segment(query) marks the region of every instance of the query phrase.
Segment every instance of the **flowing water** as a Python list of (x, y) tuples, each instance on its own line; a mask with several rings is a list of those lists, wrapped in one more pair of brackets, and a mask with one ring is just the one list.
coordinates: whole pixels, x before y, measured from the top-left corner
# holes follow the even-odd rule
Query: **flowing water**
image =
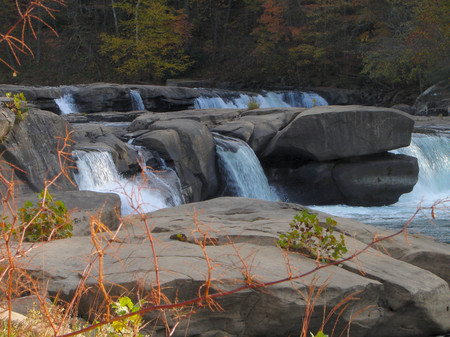
[(54, 100), (55, 102), (58, 106), (61, 112), (61, 114), (68, 114), (75, 113), (79, 112), (74, 99), (73, 95), (69, 93), (65, 93), (62, 97)]
[(145, 110), (145, 106), (143, 102), (142, 98), (138, 90), (130, 90), (130, 98), (133, 112), (134, 111), (138, 111)]
[(216, 151), (218, 156), (219, 168), (220, 173), (225, 185), (225, 193), (233, 196), (237, 196), (261, 199), (271, 201), (276, 201), (279, 199), (276, 193), (270, 186), (259, 161), (254, 152), (248, 144), (241, 140), (234, 138), (216, 134), (214, 136), (216, 144)]
[(442, 133), (438, 134), (413, 134), (411, 146), (400, 149), (392, 152), (409, 155), (418, 158), (419, 168), (419, 179), (412, 192), (402, 195), (396, 204), (380, 207), (354, 207), (341, 205), (333, 206), (310, 206), (312, 208), (341, 217), (353, 218), (364, 223), (372, 224), (381, 227), (393, 229), (400, 229), (416, 211), (419, 204), (425, 207), (430, 207), (438, 200), (448, 200), (441, 210), (436, 210), (434, 224), (430, 223), (431, 215), (430, 210), (425, 211), (428, 218), (422, 214), (418, 214), (412, 222), (409, 228), (425, 235), (434, 237), (443, 242), (450, 243), (450, 134)]
[(260, 108), (291, 107), (305, 107), (309, 108), (318, 105), (328, 105), (325, 99), (315, 93), (310, 93), (295, 91), (289, 92), (266, 92), (262, 94), (256, 95), (241, 94), (237, 95), (222, 94), (219, 92), (215, 92), (211, 93), (207, 96), (203, 95), (198, 98), (194, 101), (194, 109), (224, 109), (228, 108), (243, 109), (247, 109), (249, 103), (252, 101), (256, 102)]
[(119, 195), (121, 199), (121, 211), (123, 215), (134, 214), (136, 209), (143, 213), (151, 212), (163, 208), (172, 207), (182, 203), (182, 198), (180, 192), (175, 193), (173, 185), (170, 179), (174, 179), (171, 173), (164, 175), (164, 171), (156, 171), (146, 168), (145, 171), (146, 179), (140, 176), (128, 179), (121, 176), (118, 172), (111, 155), (109, 152), (91, 151), (93, 152), (74, 151), (78, 173), (75, 174), (75, 178), (80, 190), (87, 190), (108, 193), (115, 193)]

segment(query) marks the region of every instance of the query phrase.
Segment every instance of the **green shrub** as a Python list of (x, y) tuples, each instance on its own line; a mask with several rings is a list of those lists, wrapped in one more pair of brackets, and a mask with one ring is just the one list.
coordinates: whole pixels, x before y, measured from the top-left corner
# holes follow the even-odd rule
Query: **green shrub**
[(59, 239), (71, 237), (73, 228), (72, 221), (66, 208), (64, 202), (55, 199), (49, 193), (44, 190), (37, 196), (38, 200), (35, 206), (31, 201), (27, 201), (22, 208), (18, 209), (18, 216), (22, 223), (20, 227), (20, 231), (24, 230), (24, 240), (30, 242), (48, 241), (50, 239)]
[(10, 102), (6, 103), (5, 103), (8, 108), (15, 113), (16, 117), (16, 122), (19, 122), (24, 120), (27, 114), (28, 109), (27, 104), (27, 102), (23, 93), (16, 94), (12, 95), (12, 93), (8, 92), (5, 97), (12, 98)]
[(348, 251), (345, 244), (344, 234), (340, 234), (340, 241), (333, 234), (333, 228), (337, 225), (336, 221), (330, 218), (326, 219), (326, 224), (322, 227), (316, 215), (308, 212), (307, 210), (298, 211), (290, 225), (290, 230), (285, 234), (281, 234), (277, 242), (279, 246), (288, 250), (301, 251), (315, 258), (326, 260), (336, 260), (343, 256)]
[[(99, 328), (97, 330), (96, 336), (121, 337), (145, 337), (139, 332), (142, 328), (143, 322), (142, 316), (138, 314), (116, 321), (114, 321)], [(145, 301), (143, 300), (134, 304), (130, 298), (126, 296), (122, 296), (124, 297), (119, 298), (117, 302), (112, 303), (111, 305), (114, 310), (116, 315), (120, 316), (131, 313), (135, 312), (141, 309)]]

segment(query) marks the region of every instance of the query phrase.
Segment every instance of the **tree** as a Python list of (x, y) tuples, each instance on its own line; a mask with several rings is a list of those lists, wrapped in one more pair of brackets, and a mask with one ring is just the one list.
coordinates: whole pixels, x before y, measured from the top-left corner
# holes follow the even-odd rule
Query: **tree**
[(298, 1), (286, 0), (265, 0), (263, 4), (264, 11), (260, 18), (259, 25), (253, 32), (257, 37), (257, 46), (253, 54), (268, 67), (272, 67), (272, 72), (287, 76), (290, 83), (321, 85), (340, 72), (359, 72), (355, 49), (362, 26), (358, 18), (358, 13), (361, 8), (359, 1), (333, 0), (302, 0)]
[(184, 46), (190, 36), (191, 27), (182, 11), (178, 11), (168, 5), (165, 0), (138, 0), (133, 2), (125, 1), (118, 1), (115, 5), (122, 15), (119, 25), (119, 35), (111, 34), (101, 34), (102, 45), (99, 51), (104, 55), (108, 55), (116, 65), (117, 72), (126, 78), (151, 79), (160, 80), (169, 75), (173, 75), (185, 71), (192, 63), (184, 50)]
[(448, 1), (428, 1), (410, 0), (406, 1), (394, 0), (366, 0), (367, 16), (371, 23), (370, 28), (361, 36), (363, 44), (362, 53), (364, 67), (362, 73), (392, 86), (402, 86), (418, 84), (422, 87), (423, 80), (429, 84), (433, 81), (447, 78), (450, 72), (448, 61), (450, 50), (450, 21), (448, 14), (450, 7)]

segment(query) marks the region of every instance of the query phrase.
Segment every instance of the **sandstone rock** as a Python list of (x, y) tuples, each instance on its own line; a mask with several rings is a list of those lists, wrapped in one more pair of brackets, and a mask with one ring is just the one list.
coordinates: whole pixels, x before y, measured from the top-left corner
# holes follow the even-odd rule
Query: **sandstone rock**
[(268, 171), (268, 179), (289, 201), (299, 203), (321, 205), (343, 204), (357, 206), (374, 206), (389, 205), (397, 202), (400, 196), (411, 191), (417, 182), (419, 169), (416, 157), (390, 154), (386, 153), (373, 156), (357, 157), (349, 159), (325, 162), (310, 162), (297, 168), (273, 168)]
[(193, 100), (198, 97), (198, 93), (194, 89), (178, 87), (171, 87), (147, 85), (123, 85), (107, 83), (94, 83), (92, 84), (75, 86), (73, 93), (76, 103), (81, 112), (123, 111), (132, 111), (131, 107), (130, 90), (137, 90), (140, 94), (147, 110), (161, 111), (180, 110), (187, 108), (193, 104)]
[(28, 103), (36, 105), (39, 109), (51, 111), (59, 114), (59, 108), (54, 100), (63, 96), (65, 91), (69, 87), (58, 87), (36, 86), (30, 86), (12, 85), (2, 84), (0, 87), (0, 94), (3, 95), (6, 93), (11, 92), (12, 94), (16, 94), (23, 93)]
[(251, 137), (254, 131), (254, 125), (252, 122), (239, 120), (237, 121), (233, 121), (214, 127), (211, 131), (219, 133), (226, 136), (237, 138), (249, 143)]
[[(159, 267), (158, 275), (163, 292), (169, 301), (181, 301), (194, 298), (203, 293), (208, 261), (214, 266), (211, 294), (236, 288), (245, 284), (245, 269), (250, 273), (251, 282), (270, 282), (286, 278), (287, 282), (283, 282), (259, 289), (245, 289), (215, 300), (222, 310), (212, 310), (205, 305), (177, 327), (173, 336), (207, 336), (210, 330), (220, 335), (251, 336), (284, 336), (298, 334), (301, 328), (301, 319), (305, 313), (306, 301), (300, 292), (306, 295), (314, 278), (316, 286), (328, 284), (316, 303), (309, 330), (318, 331), (326, 314), (345, 297), (356, 291), (358, 300), (352, 301), (339, 319), (336, 328), (339, 333), (359, 310), (366, 309), (351, 322), (350, 336), (391, 337), (429, 336), (444, 333), (450, 329), (450, 314), (447, 309), (450, 298), (450, 291), (446, 282), (432, 273), (394, 258), (400, 250), (404, 256), (419, 248), (432, 259), (439, 250), (442, 256), (450, 256), (448, 245), (436, 243), (427, 247), (427, 241), (411, 238), (412, 248), (401, 237), (385, 242), (389, 254), (391, 245), (398, 245), (396, 254), (386, 255), (380, 250), (370, 249), (358, 258), (358, 263), (347, 262), (342, 268), (334, 266), (319, 270), (312, 275), (289, 281), (290, 271), (295, 275), (304, 273), (317, 267), (315, 261), (299, 254), (290, 253), (288, 259), (275, 244), (278, 234), (289, 229), (289, 223), (302, 205), (275, 203), (243, 198), (219, 198), (213, 200), (166, 209), (149, 214)], [(103, 257), (105, 284), (112, 294), (119, 295), (126, 289), (144, 295), (155, 287), (155, 272), (150, 243), (144, 241), (146, 230), (138, 217), (129, 219), (125, 226), (127, 232), (117, 237)], [(96, 257), (90, 238), (75, 238), (54, 241), (35, 249), (24, 263), (30, 273), (46, 282), (50, 295), (58, 293), (61, 299), (71, 299), (80, 282), (80, 276), (86, 265)], [(350, 250), (363, 248), (366, 238), (392, 233), (350, 220), (338, 219), (338, 230), (346, 232)], [(96, 269), (92, 277), (86, 279), (90, 294), (81, 298), (80, 309), (85, 310), (95, 307), (99, 293), (96, 287)], [(214, 237), (216, 244), (207, 246), (203, 251), (194, 238), (201, 239), (204, 231)], [(163, 323), (159, 320), (154, 327), (154, 336), (165, 336)], [(177, 322), (176, 316), (167, 311), (170, 328)], [(184, 233), (188, 239), (183, 242), (169, 238)], [(331, 331), (334, 321), (325, 325), (325, 332)], [(319, 212), (320, 220), (328, 215)], [(158, 315), (146, 314), (147, 319)], [(205, 259), (205, 250), (210, 260)]]
[(273, 138), (267, 149), (263, 152), (263, 156), (286, 156), (321, 161), (380, 153), (386, 151), (409, 145), (414, 121), (407, 114), (397, 110), (385, 108), (354, 106), (318, 106), (301, 113), (286, 127)]
[[(111, 193), (104, 193), (89, 191), (55, 191), (52, 195), (54, 199), (63, 201), (73, 221), (73, 230), (72, 234), (75, 236), (90, 236), (90, 222), (91, 218), (96, 217), (109, 229), (114, 230), (118, 228), (120, 221), (120, 209), (121, 203), (120, 198), (117, 194)], [(35, 194), (23, 194), (18, 197), (17, 204), (20, 207), (28, 200), (36, 205), (37, 199)]]
[(300, 113), (305, 110), (303, 108), (291, 108), (287, 109), (260, 109), (252, 110), (242, 113), (241, 121), (254, 123), (254, 129), (248, 144), (250, 145), (256, 154), (260, 154), (266, 147), (270, 141), (277, 133), (277, 132), (285, 127)]
[(78, 113), (74, 113), (63, 115), (61, 116), (66, 120), (71, 123), (101, 122), (106, 124), (109, 123), (123, 123), (123, 128), (126, 128), (128, 123), (132, 122), (136, 118), (146, 112), (140, 111), (133, 111), (121, 112), (113, 111), (111, 112), (103, 112), (82, 114)]
[(178, 133), (174, 130), (156, 130), (154, 131), (144, 133), (135, 139), (134, 143), (145, 147), (160, 154), (167, 164), (175, 169), (183, 185), (182, 188), (182, 192), (184, 199), (188, 202), (195, 200), (200, 200), (202, 192), (202, 183), (192, 172), (195, 168), (190, 165), (190, 160), (182, 146), (182, 142)]
[(188, 119), (196, 121), (211, 128), (219, 124), (234, 120), (240, 118), (241, 112), (236, 109), (209, 109), (207, 110), (189, 110), (175, 111), (163, 113), (150, 113), (152, 112), (145, 113), (134, 120), (129, 127), (130, 131), (136, 131), (144, 129), (156, 121), (165, 121), (179, 119)]
[(127, 85), (107, 83), (92, 83), (72, 86), (52, 87), (39, 87), (8, 85), (0, 85), (0, 95), (9, 92), (18, 93), (23, 92), (28, 102), (36, 105), (41, 109), (48, 110), (59, 114), (60, 110), (54, 100), (63, 96), (68, 93), (72, 94), (79, 111), (85, 113), (111, 111), (131, 111), (130, 89), (140, 91), (145, 107), (149, 110), (159, 111), (180, 110), (186, 109), (193, 105), (194, 99), (198, 97), (199, 93), (195, 89), (179, 87), (160, 86), (148, 85)]
[[(25, 316), (29, 313), (30, 310), (39, 310), (42, 306), (41, 302), (40, 302), (38, 297), (35, 295), (32, 295), (28, 296), (20, 297), (13, 299), (12, 304), (12, 311)], [(45, 303), (49, 308), (52, 304), (49, 299), (45, 299)]]
[[(29, 110), (26, 119), (16, 124), (4, 142), (0, 144), (0, 152), (3, 152), (3, 160), (13, 165), (14, 168), (5, 164), (2, 165), (5, 172), (9, 172), (13, 170), (16, 177), (22, 183), (18, 187), (21, 192), (39, 192), (43, 189), (45, 181), (54, 177), (61, 172), (57, 152), (58, 148), (62, 146), (62, 140), (72, 128), (61, 118), (51, 112), (33, 109)], [(74, 190), (78, 188), (71, 183), (62, 175), (57, 182), (58, 186), (66, 190)], [(71, 149), (71, 142), (65, 150), (66, 153), (70, 153)], [(73, 172), (68, 169), (68, 175), (73, 180)]]
[(341, 161), (337, 163), (332, 172), (333, 179), (338, 189), (343, 196), (346, 205), (371, 206), (389, 205), (397, 202), (402, 194), (411, 192), (417, 182), (419, 170), (417, 158), (401, 155), (385, 154), (366, 158), (355, 158)]
[(181, 181), (190, 185), (192, 189), (192, 195), (193, 201), (199, 201), (212, 196), (216, 193), (218, 186), (215, 157), (215, 145), (214, 140), (211, 134), (205, 126), (195, 121), (186, 119), (179, 119), (175, 120), (158, 121), (148, 125), (147, 130), (152, 131), (160, 130), (159, 133), (144, 134), (136, 139), (136, 144), (143, 145), (149, 149), (157, 152), (165, 159), (173, 161), (180, 176)]
[(74, 138), (76, 141), (75, 150), (90, 151), (102, 151), (109, 152), (112, 156), (117, 169), (120, 173), (130, 174), (131, 175), (137, 173), (140, 169), (138, 161), (138, 155), (136, 151), (130, 147), (130, 145), (125, 143), (112, 133), (116, 133), (119, 135), (126, 132), (125, 130), (118, 130), (114, 128), (106, 126), (102, 126), (97, 124), (83, 124), (74, 126)]
[[(12, 311), (11, 314), (11, 321), (16, 324), (19, 324), (23, 322), (27, 319), (26, 316), (23, 315), (19, 313)], [(0, 309), (0, 321), (7, 320), (8, 320), (9, 316), (9, 312), (7, 309), (1, 308)]]
[(3, 106), (2, 102), (0, 100), (0, 142), (6, 139), (7, 136), (12, 129), (14, 125), (15, 119), (15, 114), (9, 109)]

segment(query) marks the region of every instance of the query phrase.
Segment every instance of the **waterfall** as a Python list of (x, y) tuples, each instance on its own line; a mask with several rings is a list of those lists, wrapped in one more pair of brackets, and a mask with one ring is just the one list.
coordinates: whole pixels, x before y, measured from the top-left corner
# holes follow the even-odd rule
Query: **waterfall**
[(424, 200), (432, 202), (439, 198), (450, 197), (450, 135), (440, 134), (433, 135), (427, 134), (414, 134), (410, 147), (395, 150), (394, 152), (415, 157), (418, 159), (419, 167), (419, 177), (418, 182), (414, 188), (412, 195), (418, 198), (424, 198)]
[(282, 92), (265, 92), (262, 94), (250, 94), (222, 92), (215, 91), (213, 92), (206, 92), (194, 101), (194, 109), (224, 109), (228, 108), (241, 109), (246, 109), (250, 100), (254, 100), (262, 108), (289, 107), (305, 107), (310, 108), (317, 105), (328, 105), (325, 99), (316, 93), (307, 93), (298, 91)]
[(287, 102), (290, 106), (295, 107), (302, 107), (311, 108), (314, 106), (319, 106), (328, 105), (327, 101), (322, 97), (316, 93), (310, 92), (309, 93), (303, 92), (298, 92), (293, 91), (289, 92), (282, 93), (283, 101)]
[(68, 93), (66, 93), (61, 97), (54, 100), (55, 102), (58, 106), (61, 112), (61, 114), (66, 114), (77, 113), (78, 109), (75, 103), (75, 101), (72, 94)]
[[(181, 182), (176, 172), (172, 168), (168, 167), (163, 159), (157, 156), (158, 168), (154, 169), (148, 166), (144, 168), (146, 177), (147, 177), (149, 186), (153, 189), (158, 191), (172, 207), (180, 205), (185, 202), (182, 193), (182, 189)], [(132, 146), (139, 151), (138, 152), (142, 159), (143, 164), (147, 162), (149, 158), (154, 156), (150, 151), (143, 147), (137, 146)]]
[(225, 184), (225, 192), (233, 196), (237, 196), (267, 200), (276, 202), (279, 198), (269, 185), (266, 177), (259, 161), (252, 149), (243, 141), (235, 138), (214, 134), (214, 138), (216, 143), (216, 151), (218, 156), (219, 168), (222, 178)]
[(145, 110), (145, 106), (143, 102), (142, 98), (138, 90), (130, 90), (130, 97), (132, 108), (132, 110), (136, 111)]
[(139, 207), (140, 212), (147, 213), (159, 209), (174, 206), (166, 200), (166, 196), (162, 193), (160, 189), (155, 188), (144, 179), (138, 176), (132, 179), (126, 179), (119, 174), (110, 153), (94, 151), (90, 152), (78, 151), (74, 151), (73, 154), (77, 158), (76, 163), (79, 172), (75, 174), (75, 178), (80, 190), (87, 190), (108, 193), (115, 193), (120, 196), (122, 205), (121, 211), (123, 216), (134, 213), (134, 209)]
[[(450, 134), (440, 133), (437, 134), (413, 134), (411, 146), (393, 151), (394, 152), (413, 156), (418, 159), (419, 169), (418, 181), (412, 192), (402, 195), (397, 203), (389, 206), (375, 207), (353, 207), (340, 205), (336, 206), (311, 206), (318, 210), (339, 216), (353, 218), (362, 222), (392, 229), (400, 229), (415, 212), (419, 203), (424, 207), (430, 207), (436, 200), (450, 198)], [(436, 210), (436, 216), (435, 225), (431, 224), (425, 216), (419, 213), (411, 223), (410, 228), (426, 235), (434, 237), (444, 242), (450, 243), (450, 209), (441, 211)], [(430, 218), (430, 212), (426, 210), (428, 218)], [(446, 207), (450, 207), (449, 202)]]

